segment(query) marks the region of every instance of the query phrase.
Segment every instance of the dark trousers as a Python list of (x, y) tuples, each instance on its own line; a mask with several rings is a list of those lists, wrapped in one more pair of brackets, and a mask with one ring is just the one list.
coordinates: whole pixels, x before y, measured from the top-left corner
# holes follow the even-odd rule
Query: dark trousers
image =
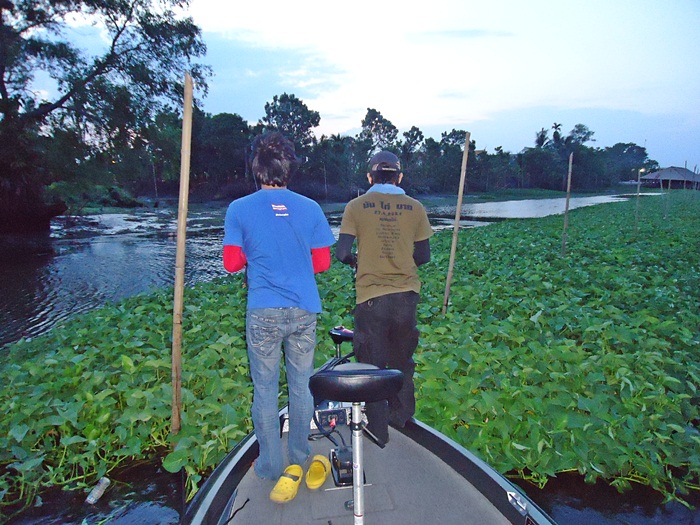
[(388, 442), (388, 422), (401, 428), (415, 414), (415, 402), (413, 377), (415, 369), (413, 355), (418, 345), (419, 333), (416, 324), (416, 310), (420, 295), (414, 292), (401, 292), (377, 297), (357, 305), (354, 313), (355, 321), (353, 346), (356, 357), (359, 362), (372, 364), (381, 368), (398, 369), (404, 373), (404, 381), (400, 392), (386, 402), (368, 403), (366, 409), (369, 430), (381, 441)]

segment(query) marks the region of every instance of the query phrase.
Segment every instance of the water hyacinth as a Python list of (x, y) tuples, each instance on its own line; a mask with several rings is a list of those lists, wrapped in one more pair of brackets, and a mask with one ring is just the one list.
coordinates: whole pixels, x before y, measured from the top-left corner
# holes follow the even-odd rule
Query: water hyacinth
[[(640, 482), (676, 499), (700, 486), (700, 355), (700, 192), (673, 191), (670, 195), (641, 198), (637, 225), (634, 200), (575, 210), (570, 214), (566, 257), (561, 257), (562, 216), (507, 222), (461, 231), (447, 313), (441, 312), (452, 232), (441, 232), (432, 239), (433, 260), (419, 270), (424, 284), (418, 312), (421, 338), (416, 357), (417, 417), (464, 445), (502, 472), (543, 484), (558, 472), (578, 471), (590, 481), (603, 478), (621, 489)], [(183, 320), (182, 431), (170, 436), (171, 394), (170, 340), (172, 329), (172, 289), (134, 297), (75, 318), (41, 337), (6, 347), (0, 360), (3, 382), (0, 386), (0, 492), (2, 506), (31, 501), (36, 492), (53, 485), (82, 490), (115, 469), (137, 459), (162, 459), (169, 471), (186, 470), (190, 498), (213, 467), (251, 428), (252, 383), (249, 378), (245, 345), (245, 291), (239, 274), (186, 289)], [(337, 263), (317, 277), (325, 311), (319, 316), (317, 365), (333, 354), (334, 347), (324, 334), (336, 324), (351, 326), (354, 295), (351, 270)]]

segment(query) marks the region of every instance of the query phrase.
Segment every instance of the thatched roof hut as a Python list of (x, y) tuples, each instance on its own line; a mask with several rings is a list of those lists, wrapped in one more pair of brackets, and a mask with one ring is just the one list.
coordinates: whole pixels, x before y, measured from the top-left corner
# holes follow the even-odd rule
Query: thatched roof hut
[(689, 188), (700, 189), (700, 174), (692, 172), (686, 168), (670, 167), (640, 177), (647, 185), (658, 187)]

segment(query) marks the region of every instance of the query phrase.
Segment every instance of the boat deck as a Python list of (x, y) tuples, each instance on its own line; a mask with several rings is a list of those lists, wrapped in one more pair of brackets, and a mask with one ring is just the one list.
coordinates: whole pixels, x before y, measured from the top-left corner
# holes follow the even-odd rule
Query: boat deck
[[(383, 450), (364, 437), (365, 487), (365, 523), (387, 525), (416, 525), (435, 524), (454, 525), (485, 524), (496, 525), (509, 523), (490, 501), (447, 464), (428, 450), (394, 429), (390, 429), (390, 441)], [(258, 479), (251, 468), (240, 482), (229, 525), (344, 525), (353, 523), (352, 509), (346, 509), (345, 503), (353, 497), (352, 486), (336, 487), (330, 474), (323, 487), (316, 491), (310, 491), (302, 480), (296, 499), (284, 504), (277, 504), (269, 500), (269, 493), (274, 485), (273, 481)], [(312, 443), (312, 454), (327, 454), (336, 446), (324, 438)], [(348, 427), (341, 429), (348, 445), (351, 440)]]

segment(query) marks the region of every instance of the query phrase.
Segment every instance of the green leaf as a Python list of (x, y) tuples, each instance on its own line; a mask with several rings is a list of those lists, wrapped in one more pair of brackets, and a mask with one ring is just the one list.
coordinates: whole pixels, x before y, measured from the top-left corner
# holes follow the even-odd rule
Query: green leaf
[(14, 438), (18, 443), (22, 442), (22, 441), (30, 428), (29, 426), (24, 424), (20, 424), (15, 426), (11, 428), (9, 432), (10, 436)]
[(543, 312), (543, 310), (539, 310), (539, 311), (528, 319), (534, 323), (538, 323), (540, 317)]
[(184, 449), (180, 449), (172, 452), (167, 455), (163, 460), (163, 467), (169, 472), (174, 473), (178, 472), (188, 463), (189, 455), (188, 450)]

